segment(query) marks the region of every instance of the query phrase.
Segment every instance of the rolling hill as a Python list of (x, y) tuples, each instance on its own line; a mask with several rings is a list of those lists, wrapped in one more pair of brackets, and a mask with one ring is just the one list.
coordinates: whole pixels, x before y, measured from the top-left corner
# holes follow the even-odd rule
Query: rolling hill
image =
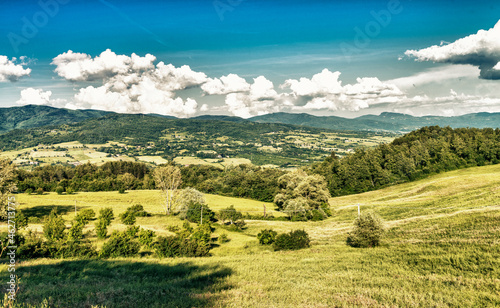
[(0, 108), (0, 133), (10, 131), (16, 129), (20, 129), (38, 127), (50, 125), (55, 125), (75, 123), (91, 118), (97, 118), (111, 113), (111, 112), (96, 110), (73, 110), (46, 106), (30, 105), (19, 107)]

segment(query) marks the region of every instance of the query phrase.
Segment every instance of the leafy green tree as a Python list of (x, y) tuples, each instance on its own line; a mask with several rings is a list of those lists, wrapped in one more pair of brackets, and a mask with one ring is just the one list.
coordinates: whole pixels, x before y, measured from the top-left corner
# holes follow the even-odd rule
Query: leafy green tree
[(198, 223), (198, 224), (213, 221), (215, 221), (215, 213), (206, 205), (196, 203), (189, 206), (187, 211), (186, 218), (189, 222)]
[(354, 221), (354, 227), (353, 231), (348, 234), (346, 241), (349, 246), (356, 247), (374, 247), (380, 245), (380, 239), (384, 232), (384, 228), (382, 219), (376, 214), (371, 212), (363, 213)]
[(223, 222), (228, 221), (232, 225), (234, 225), (237, 221), (242, 219), (243, 216), (242, 213), (236, 210), (233, 205), (232, 205), (227, 208), (223, 209), (219, 211), (219, 219), (223, 221)]
[(301, 216), (306, 217), (307, 212), (320, 209), (325, 204), (327, 204), (330, 195), (327, 188), (327, 184), (323, 177), (316, 174), (312, 175), (308, 175), (302, 170), (298, 170), (281, 176), (278, 180), (280, 191), (276, 196), (274, 201), (278, 208), (288, 214), (290, 218)]
[(174, 197), (173, 202), (175, 210), (178, 212), (181, 219), (185, 219), (187, 214), (188, 208), (194, 204), (205, 204), (204, 194), (193, 188), (189, 187), (176, 192)]

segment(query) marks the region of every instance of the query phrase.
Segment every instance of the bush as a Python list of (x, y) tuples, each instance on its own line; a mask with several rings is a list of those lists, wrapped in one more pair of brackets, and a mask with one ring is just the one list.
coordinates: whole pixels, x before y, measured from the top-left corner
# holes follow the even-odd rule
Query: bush
[(260, 244), (265, 245), (269, 245), (274, 243), (277, 235), (277, 232), (271, 229), (263, 229), (265, 230), (261, 230), (257, 236), (258, 239)]
[[(212, 210), (211, 211), (207, 205), (204, 205), (197, 203), (190, 205), (187, 210), (186, 217), (187, 220), (194, 223), (200, 223), (201, 217), (202, 215), (203, 219), (203, 222), (217, 221), (215, 219), (215, 214)], [(203, 208), (203, 212), (202, 214), (202, 210)]]
[(59, 242), (55, 247), (55, 251), (53, 252), (52, 256), (58, 258), (84, 258), (84, 259), (96, 257), (98, 254), (96, 250), (90, 242), (82, 242), (72, 241), (68, 240), (68, 241)]
[(227, 235), (226, 233), (222, 233), (218, 238), (218, 242), (221, 244), (225, 243), (230, 241), (230, 240)]
[(44, 193), (43, 187), (42, 189), (41, 187), (36, 190), (36, 194), (41, 195), (45, 194)]
[(346, 242), (349, 246), (356, 247), (374, 247), (380, 245), (380, 239), (384, 231), (383, 222), (381, 218), (377, 215), (373, 213), (369, 212), (360, 215), (354, 222), (354, 230), (348, 234)]
[(82, 210), (76, 215), (75, 220), (85, 225), (86, 224), (95, 217), (95, 212), (91, 209), (85, 209), (83, 210)]
[(303, 230), (296, 230), (289, 233), (281, 234), (277, 236), (273, 245), (274, 250), (295, 250), (305, 248), (310, 246), (310, 240), (307, 233)]
[(137, 237), (138, 231), (139, 233), (140, 227), (138, 226), (129, 226), (125, 232), (125, 234), (131, 238), (133, 238)]
[(64, 221), (61, 217), (57, 215), (57, 210), (53, 209), (46, 220), (46, 221), (43, 226), (43, 228), (44, 236), (49, 240), (55, 240), (62, 239), (64, 236), (64, 231), (66, 228)]
[(72, 222), (72, 225), (70, 229), (69, 228), (68, 236), (70, 240), (77, 241), (83, 238), (83, 229), (85, 225), (85, 224), (80, 221), (75, 220), (75, 221)]
[(107, 235), (107, 229), (108, 225), (105, 220), (99, 219), (96, 223), (95, 228), (97, 236), (100, 239), (105, 239)]
[(147, 217), (151, 215), (145, 211), (142, 205), (138, 204), (133, 206), (132, 206), (128, 208), (127, 207), (127, 211), (132, 212), (134, 213), (136, 217)]
[(118, 189), (119, 194), (124, 194), (125, 192), (125, 188), (122, 187)]
[(138, 232), (139, 243), (143, 246), (147, 248), (153, 248), (153, 241), (156, 234), (154, 231), (150, 230), (141, 229), (139, 233)]
[(135, 224), (136, 220), (135, 214), (127, 211), (127, 212), (122, 213), (120, 216), (120, 218), (123, 224), (127, 225), (131, 225)]
[(103, 220), (108, 226), (114, 218), (113, 212), (111, 208), (104, 208), (100, 210), (99, 215), (99, 220)]
[(124, 232), (114, 232), (111, 236), (109, 240), (105, 242), (98, 256), (105, 258), (124, 257), (132, 257), (138, 254), (140, 248), (140, 244), (135, 240), (129, 236)]
[(60, 186), (56, 187), (56, 190), (55, 190), (58, 195), (62, 195), (64, 191), (64, 188)]
[(160, 257), (200, 257), (209, 255), (210, 246), (202, 241), (201, 242), (191, 238), (188, 239), (182, 238), (179, 236), (169, 236), (165, 237), (158, 237), (157, 241), (154, 244), (154, 248), (157, 256)]
[(25, 190), (25, 193), (29, 195), (31, 195), (33, 193), (33, 189), (31, 188), (29, 188)]
[(66, 189), (66, 194), (71, 195), (75, 193), (73, 192), (75, 192), (73, 188), (69, 187), (67, 188)]

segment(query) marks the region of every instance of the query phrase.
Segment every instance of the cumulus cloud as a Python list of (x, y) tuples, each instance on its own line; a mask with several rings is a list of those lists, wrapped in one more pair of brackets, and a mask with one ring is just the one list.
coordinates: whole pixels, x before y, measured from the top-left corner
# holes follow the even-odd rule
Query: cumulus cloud
[(22, 90), (20, 94), (21, 95), (20, 99), (15, 103), (22, 105), (42, 105), (57, 106), (61, 106), (67, 102), (62, 99), (51, 99), (52, 93), (51, 91), (43, 91), (43, 89), (27, 88)]
[(436, 45), (420, 50), (406, 50), (405, 55), (410, 57), (414, 57), (416, 61), (432, 61), (441, 63), (462, 64), (467, 64), (477, 66), (480, 70), (480, 78), (485, 79), (500, 79), (500, 70), (498, 70), (500, 59), (500, 20), (494, 27), (488, 30), (479, 30), (477, 34), (473, 34), (446, 45)]
[(253, 116), (266, 114), (280, 111), (285, 106), (287, 106), (287, 102), (283, 100), (283, 96), (277, 93), (272, 82), (267, 79), (263, 76), (255, 77), (253, 84), (251, 84), (248, 91), (237, 93), (231, 93), (226, 96), (225, 103), (227, 105), (229, 112), (236, 116), (244, 118), (248, 118)]
[(283, 89), (289, 88), (291, 91), (290, 96), (295, 101), (293, 110), (346, 110), (355, 111), (367, 108), (375, 104), (395, 102), (405, 95), (396, 85), (380, 81), (378, 78), (357, 78), (357, 83), (343, 86), (339, 79), (341, 72), (331, 72), (326, 68), (323, 71), (315, 75), (311, 79), (305, 78), (301, 78), (298, 80), (289, 79), (280, 87)]
[(230, 93), (245, 92), (250, 90), (250, 84), (243, 78), (235, 74), (230, 74), (219, 78), (211, 78), (204, 84), (201, 87), (204, 92), (209, 95), (225, 95)]
[(124, 113), (156, 113), (172, 115), (180, 117), (187, 117), (195, 114), (197, 110), (197, 102), (190, 98), (184, 99), (177, 97), (175, 91), (182, 90), (201, 85), (208, 81), (206, 74), (194, 71), (187, 65), (178, 67), (162, 62), (154, 64), (156, 57), (149, 54), (143, 57), (133, 54), (129, 56), (116, 54), (108, 49), (95, 58), (83, 53), (76, 53), (71, 50), (54, 58), (52, 64), (56, 66), (55, 72), (61, 77), (74, 82), (103, 80), (101, 86), (89, 86), (79, 90), (70, 106), (74, 108), (88, 108), (113, 111)]
[(16, 64), (16, 57), (11, 60), (6, 56), (0, 55), (0, 82), (9, 81), (14, 82), (18, 80), (24, 76), (28, 76), (31, 72), (31, 68), (24, 68), (25, 63)]

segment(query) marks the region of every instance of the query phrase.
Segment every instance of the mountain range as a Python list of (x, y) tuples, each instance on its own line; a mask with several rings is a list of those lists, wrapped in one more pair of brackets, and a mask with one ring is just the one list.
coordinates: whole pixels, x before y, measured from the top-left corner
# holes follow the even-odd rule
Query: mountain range
[[(258, 116), (247, 119), (232, 116), (216, 115), (203, 115), (191, 119), (200, 120), (210, 120), (234, 122), (246, 122), (269, 123), (289, 124), (343, 131), (378, 131), (398, 133), (405, 133), (426, 126), (449, 126), (454, 128), (463, 127), (470, 127), (483, 128), (487, 127), (500, 128), (500, 113), (476, 113), (453, 117), (433, 116), (416, 117), (404, 114), (385, 112), (379, 115), (365, 115), (353, 119), (334, 116), (316, 116), (308, 114), (276, 113)], [(111, 114), (112, 112), (96, 110), (73, 110), (46, 106), (26, 105), (27, 106), (0, 108), (0, 134), (16, 129), (22, 129), (53, 125), (77, 123), (87, 119), (96, 118)], [(147, 115), (175, 119), (175, 117), (152, 114)]]

